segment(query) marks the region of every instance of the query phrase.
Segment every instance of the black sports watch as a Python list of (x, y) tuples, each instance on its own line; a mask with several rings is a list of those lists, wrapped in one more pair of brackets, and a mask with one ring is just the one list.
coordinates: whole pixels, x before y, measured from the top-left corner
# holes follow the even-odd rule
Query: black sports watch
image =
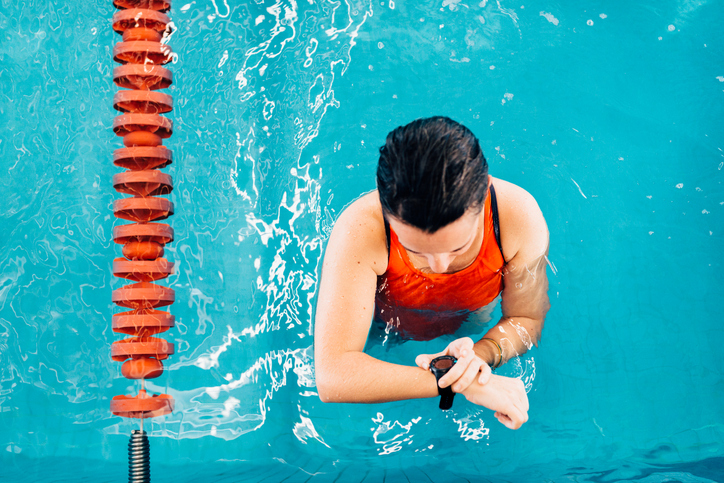
[[(430, 371), (435, 375), (437, 382), (454, 366), (457, 361), (455, 357), (445, 355), (433, 359), (430, 364)], [(452, 390), (451, 385), (441, 389), (438, 384), (438, 391), (441, 397), (439, 407), (442, 410), (447, 410), (451, 408), (455, 394)]]

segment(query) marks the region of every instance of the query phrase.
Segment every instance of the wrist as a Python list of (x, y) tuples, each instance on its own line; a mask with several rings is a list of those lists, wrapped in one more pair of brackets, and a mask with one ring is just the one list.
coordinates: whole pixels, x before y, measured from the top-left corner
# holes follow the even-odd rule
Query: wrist
[(474, 399), (486, 394), (490, 394), (490, 390), (494, 390), (493, 385), (489, 384), (491, 383), (495, 377), (500, 377), (493, 374), (487, 384), (480, 384), (476, 378), (469, 386), (460, 393), (462, 395), (467, 399), (470, 400)]
[(424, 397), (428, 398), (439, 397), (439, 388), (437, 380), (433, 373), (428, 370), (421, 369), (425, 374), (422, 382), (422, 386), (425, 390)]
[(492, 369), (495, 365), (499, 358), (497, 348), (493, 346), (490, 342), (486, 342), (483, 338), (474, 345), (474, 350), (477, 356), (485, 362)]

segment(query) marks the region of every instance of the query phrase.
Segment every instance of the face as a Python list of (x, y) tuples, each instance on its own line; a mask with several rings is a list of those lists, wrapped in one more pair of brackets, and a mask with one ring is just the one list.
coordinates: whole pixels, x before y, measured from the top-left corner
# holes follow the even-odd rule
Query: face
[(410, 225), (404, 223), (393, 217), (388, 218), (392, 229), (397, 235), (399, 241), (411, 256), (427, 262), (428, 267), (424, 267), (435, 273), (443, 273), (455, 271), (463, 268), (472, 262), (471, 255), (473, 260), (477, 253), (472, 254), (475, 242), (479, 240), (480, 212), (476, 210), (468, 210), (462, 217), (431, 234)]

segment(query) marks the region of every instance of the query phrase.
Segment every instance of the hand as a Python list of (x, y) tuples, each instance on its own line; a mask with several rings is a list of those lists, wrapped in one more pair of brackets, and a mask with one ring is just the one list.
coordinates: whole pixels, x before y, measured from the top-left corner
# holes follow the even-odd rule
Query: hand
[(431, 361), (436, 358), (443, 355), (449, 355), (455, 357), (457, 361), (447, 374), (438, 381), (438, 385), (442, 388), (451, 386), (453, 391), (457, 393), (462, 393), (477, 380), (478, 384), (483, 385), (487, 383), (491, 376), (491, 370), (487, 363), (478, 357), (473, 350), (473, 341), (468, 337), (464, 337), (451, 342), (444, 351), (436, 354), (424, 354), (418, 355), (415, 362), (421, 368), (428, 370)]
[(495, 375), (492, 375), (486, 385), (473, 383), (462, 393), (470, 402), (487, 408), (496, 411), (494, 415), (502, 424), (511, 429), (519, 429), (528, 419), (529, 403), (523, 382), (519, 379)]

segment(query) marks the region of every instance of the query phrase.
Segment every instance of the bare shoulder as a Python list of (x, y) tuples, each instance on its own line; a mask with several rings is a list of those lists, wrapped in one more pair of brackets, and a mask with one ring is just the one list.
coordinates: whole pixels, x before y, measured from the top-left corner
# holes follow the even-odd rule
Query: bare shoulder
[(342, 213), (336, 221), (328, 243), (325, 259), (342, 257), (348, 260), (352, 259), (362, 265), (371, 267), (378, 276), (385, 272), (387, 263), (387, 244), (382, 211), (377, 191), (373, 191), (364, 195), (349, 205)]
[(549, 235), (547, 225), (544, 217), (534, 197), (524, 189), (514, 184), (498, 178), (491, 178), (491, 183), (495, 186), (500, 222), (501, 242), (506, 261), (510, 262), (514, 258), (526, 260), (540, 257), (548, 249)]

